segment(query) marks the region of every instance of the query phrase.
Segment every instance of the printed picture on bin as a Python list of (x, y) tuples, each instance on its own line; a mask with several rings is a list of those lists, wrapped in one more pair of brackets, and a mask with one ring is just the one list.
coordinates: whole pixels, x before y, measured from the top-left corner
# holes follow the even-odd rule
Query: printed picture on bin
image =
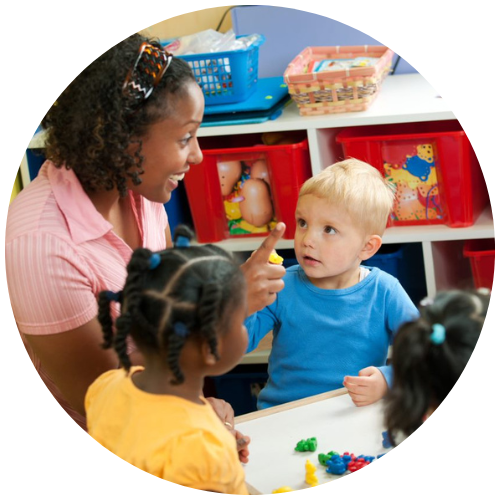
[(270, 183), (269, 172), (265, 155), (258, 155), (235, 159), (229, 157), (218, 158), (217, 165), (222, 197), (230, 235), (259, 234), (268, 233), (277, 223), (274, 211)]

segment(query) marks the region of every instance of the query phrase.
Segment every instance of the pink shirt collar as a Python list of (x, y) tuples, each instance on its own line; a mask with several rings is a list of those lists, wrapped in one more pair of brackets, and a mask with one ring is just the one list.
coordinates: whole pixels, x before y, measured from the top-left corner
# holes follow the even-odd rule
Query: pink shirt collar
[(47, 161), (47, 176), (52, 188), (55, 199), (61, 211), (66, 219), (71, 237), (76, 244), (80, 244), (86, 241), (97, 239), (112, 231), (113, 227), (97, 210), (83, 189), (80, 182), (73, 170), (64, 168), (57, 168), (51, 161)]

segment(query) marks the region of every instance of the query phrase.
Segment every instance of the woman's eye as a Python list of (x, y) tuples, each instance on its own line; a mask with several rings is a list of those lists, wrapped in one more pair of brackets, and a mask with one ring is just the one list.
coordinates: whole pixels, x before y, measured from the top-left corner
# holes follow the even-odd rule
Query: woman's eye
[(188, 136), (182, 139), (181, 140), (180, 142), (185, 145), (187, 145), (190, 140), (191, 140), (193, 136), (189, 135), (191, 136)]
[(326, 226), (325, 229), (325, 233), (328, 234), (335, 234), (336, 232), (336, 231), (333, 227), (329, 226)]

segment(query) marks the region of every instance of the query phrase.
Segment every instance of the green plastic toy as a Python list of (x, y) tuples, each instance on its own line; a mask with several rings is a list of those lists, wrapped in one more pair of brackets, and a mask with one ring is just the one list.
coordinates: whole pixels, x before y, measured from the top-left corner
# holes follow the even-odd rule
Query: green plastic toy
[(318, 459), (319, 463), (323, 466), (327, 466), (327, 464), (326, 462), (331, 459), (332, 456), (339, 456), (339, 453), (332, 451), (331, 451), (326, 454), (321, 453), (318, 455)]
[(303, 452), (312, 451), (316, 451), (317, 447), (317, 439), (314, 437), (303, 440), (302, 440), (298, 442), (295, 448), (295, 451)]

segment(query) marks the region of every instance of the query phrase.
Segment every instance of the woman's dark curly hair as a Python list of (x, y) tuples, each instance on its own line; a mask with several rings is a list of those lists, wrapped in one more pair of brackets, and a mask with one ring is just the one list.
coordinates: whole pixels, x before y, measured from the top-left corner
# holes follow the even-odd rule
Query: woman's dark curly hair
[[(181, 227), (175, 232), (174, 239), (175, 247), (156, 254), (145, 248), (135, 249), (127, 268), (128, 274), (124, 288), (118, 296), (122, 304), (122, 311), (114, 326), (110, 313), (110, 302), (115, 296), (109, 292), (100, 292), (99, 297), (99, 312), (98, 317), (104, 332), (104, 348), (115, 348), (123, 368), (129, 371), (131, 364), (127, 351), (127, 339), (129, 334), (139, 349), (151, 353), (159, 353), (174, 376), (172, 384), (181, 384), (185, 379), (179, 364), (180, 353), (188, 338), (196, 338), (207, 342), (214, 357), (218, 357), (218, 336), (224, 334), (230, 323), (231, 312), (245, 301), (246, 284), (242, 272), (230, 254), (213, 245), (195, 246), (180, 246), (179, 239), (189, 240), (193, 234), (187, 228)], [(157, 260), (157, 267), (151, 268), (152, 258)]]
[[(446, 397), (452, 389), (463, 371), (474, 349), (481, 331), (489, 302), (489, 293), (484, 293), (453, 290), (438, 293), (433, 300), (425, 299), (420, 307), (420, 316), (417, 320), (403, 324), (394, 340), (392, 359), (394, 374), (393, 384), (386, 397), (385, 421), (391, 440), (400, 433), (407, 436), (414, 432), (422, 423), (429, 409), (437, 407)], [(435, 324), (443, 325), (445, 332), (444, 342), (436, 344), (430, 339)]]
[[(133, 113), (127, 110), (122, 88), (128, 73), (137, 60), (142, 42), (159, 43), (138, 34), (134, 34), (111, 48), (83, 70), (59, 97), (42, 121), (42, 126), (46, 131), (46, 157), (54, 162), (56, 166), (69, 168), (74, 171), (86, 192), (117, 189), (122, 197), (127, 193), (127, 182), (130, 178), (135, 185), (140, 184), (142, 172), (141, 139), (151, 124), (168, 117), (174, 103), (185, 95), (187, 82), (196, 80), (187, 62), (173, 58), (166, 72), (148, 99)], [(137, 144), (137, 149), (131, 155), (129, 146)]]

